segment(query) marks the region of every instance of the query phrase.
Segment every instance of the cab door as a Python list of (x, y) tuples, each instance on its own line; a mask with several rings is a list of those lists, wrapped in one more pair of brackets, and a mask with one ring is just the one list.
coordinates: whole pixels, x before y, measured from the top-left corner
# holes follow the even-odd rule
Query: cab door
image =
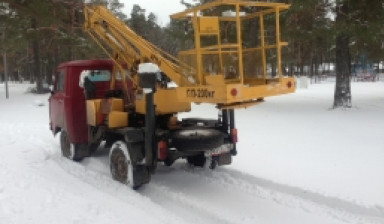
[(54, 84), (49, 101), (49, 108), (50, 124), (50, 128), (53, 133), (54, 134), (58, 133), (64, 126), (64, 109), (65, 87), (65, 68), (61, 68), (56, 71), (54, 78)]

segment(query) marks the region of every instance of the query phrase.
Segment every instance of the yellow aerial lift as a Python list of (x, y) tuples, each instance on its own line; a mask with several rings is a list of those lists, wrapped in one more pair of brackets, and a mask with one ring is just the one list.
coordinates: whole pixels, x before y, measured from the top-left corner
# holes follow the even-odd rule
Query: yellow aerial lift
[[(61, 139), (63, 155), (78, 160), (88, 154), (81, 151), (92, 152), (92, 146), (98, 145), (99, 141), (106, 141), (105, 147), (110, 147), (110, 165), (113, 178), (136, 188), (148, 182), (159, 160), (170, 166), (176, 159), (185, 158), (191, 165), (200, 166), (207, 164), (212, 168), (218, 165), (230, 164), (232, 156), (236, 155), (237, 131), (235, 124), (234, 109), (249, 107), (262, 102), (265, 97), (295, 92), (294, 79), (288, 77), (284, 77), (281, 64), (281, 48), (287, 44), (280, 39), (280, 12), (289, 8), (288, 4), (237, 0), (217, 0), (173, 15), (172, 18), (183, 20), (193, 28), (193, 48), (182, 51), (175, 57), (163, 51), (138, 35), (103, 6), (85, 5), (84, 11), (85, 17), (84, 29), (106, 53), (113, 62), (114, 66), (105, 96), (91, 97), (86, 98), (86, 121), (88, 129), (88, 139), (84, 147), (78, 147), (71, 138), (74, 134), (59, 125), (51, 125), (56, 133), (59, 127), (65, 133)], [(93, 92), (92, 81), (99, 81), (108, 76), (106, 72), (98, 67), (95, 61), (64, 64), (62, 68), (82, 65), (87, 70), (76, 75), (86, 93), (89, 87)], [(200, 118), (193, 118), (178, 120), (177, 113), (191, 110), (191, 103), (208, 103), (215, 104), (219, 112), (218, 119), (211, 120)], [(123, 94), (110, 94), (121, 88)], [(250, 27), (258, 32), (246, 32)], [(101, 87), (100, 81), (96, 89)]]
[[(288, 44), (280, 40), (280, 12), (289, 8), (288, 4), (250, 1), (230, 0), (219, 0), (172, 15), (172, 19), (183, 19), (192, 22), (195, 48), (179, 52), (178, 58), (175, 58), (143, 39), (105, 8), (101, 6), (85, 6), (85, 12), (86, 18), (85, 29), (112, 59), (116, 60), (116, 64), (122, 74), (125, 70), (119, 65), (121, 61), (133, 69), (138, 63), (151, 62), (158, 65), (161, 71), (177, 84), (176, 92), (171, 93), (178, 102), (212, 103), (217, 104), (218, 108), (238, 108), (247, 107), (260, 102), (265, 97), (294, 92), (295, 87), (293, 78), (283, 77), (281, 65), (281, 48)], [(245, 47), (243, 40), (244, 23), (251, 24), (258, 27), (259, 35), (254, 37), (254, 46)], [(265, 19), (274, 20), (273, 28), (265, 29)], [(234, 39), (227, 38), (229, 27), (233, 32)], [(275, 75), (271, 77), (272, 65), (276, 71)], [(210, 44), (204, 43), (204, 38), (210, 38)], [(130, 78), (134, 79), (136, 73), (131, 73)], [(181, 112), (185, 109), (182, 105)], [(245, 10), (251, 12), (245, 14)], [(158, 104), (163, 105), (167, 101)], [(166, 99), (162, 97), (157, 100)]]

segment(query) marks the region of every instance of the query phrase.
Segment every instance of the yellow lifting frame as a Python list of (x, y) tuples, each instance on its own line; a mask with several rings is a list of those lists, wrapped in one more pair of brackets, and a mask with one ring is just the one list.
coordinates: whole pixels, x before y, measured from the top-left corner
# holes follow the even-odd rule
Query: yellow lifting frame
[(281, 64), (281, 48), (280, 33), (280, 10), (277, 8), (275, 8), (276, 32), (276, 41), (277, 59), (277, 64), (279, 79), (283, 78), (282, 77)]
[[(212, 8), (224, 5), (233, 6), (235, 7), (236, 16), (234, 18), (221, 16), (218, 20), (222, 21), (231, 21), (236, 22), (237, 48), (237, 52), (239, 72), (239, 82), (244, 85), (244, 74), (243, 53), (248, 51), (251, 49), (242, 49), (242, 42), (241, 21), (259, 17), (260, 35), (261, 42), (259, 48), (252, 48), (253, 50), (257, 49), (261, 49), (262, 71), (263, 80), (267, 78), (267, 70), (266, 49), (276, 48), (276, 64), (279, 79), (282, 79), (281, 58), (281, 47), (288, 44), (285, 42), (281, 42), (280, 35), (280, 11), (285, 10), (289, 8), (289, 4), (279, 3), (259, 2), (236, 0), (219, 0), (205, 4), (171, 15), (171, 18), (176, 19), (188, 18), (192, 14), (193, 16), (192, 20), (194, 28), (195, 49), (188, 51), (180, 52), (184, 55), (196, 53), (196, 67), (198, 83), (201, 85), (206, 85), (204, 78), (202, 67), (202, 54), (211, 54), (218, 53), (219, 57), (220, 70), (222, 70), (222, 53), (225, 52), (221, 49), (224, 47), (218, 39), (217, 51), (206, 52), (207, 48), (202, 48), (200, 38), (203, 34), (200, 33), (198, 22), (199, 13), (203, 10)], [(276, 19), (275, 29), (276, 35), (276, 45), (265, 45), (264, 22), (264, 16), (269, 14), (274, 14)], [(240, 16), (240, 6), (255, 7), (263, 8), (263, 10), (243, 16)]]
[(238, 4), (236, 4), (236, 27), (238, 50), (238, 54), (239, 72), (240, 82), (243, 86), (244, 82), (244, 78), (243, 59), (243, 54), (241, 29), (240, 12), (240, 5)]
[[(194, 30), (194, 41), (195, 45), (194, 49), (186, 50), (179, 53), (180, 56), (189, 57), (195, 57), (197, 86), (193, 88), (185, 86), (181, 86), (178, 91), (178, 98), (181, 100), (189, 100), (193, 102), (205, 102), (216, 103), (222, 107), (231, 108), (254, 104), (254, 100), (269, 96), (287, 93), (294, 91), (294, 80), (291, 78), (284, 78), (282, 73), (281, 48), (288, 44), (285, 42), (281, 42), (280, 31), (280, 11), (289, 9), (290, 4), (235, 0), (217, 0), (212, 2), (208, 3), (188, 9), (182, 12), (171, 15), (171, 19), (191, 19)], [(224, 22), (224, 21), (235, 22), (236, 26), (236, 43), (222, 44), (221, 38), (217, 40), (217, 45), (206, 46), (202, 47), (201, 37), (207, 35), (199, 30), (199, 18), (204, 17), (204, 10), (217, 8), (221, 6), (232, 6), (235, 10), (235, 16), (225, 16), (221, 15), (217, 16), (219, 21)], [(210, 79), (215, 81), (207, 83), (203, 68), (203, 55), (218, 55), (219, 65), (218, 73), (223, 73), (223, 54), (235, 54), (237, 58), (238, 74), (237, 79), (222, 79), (224, 83), (217, 82), (220, 78), (210, 78), (215, 76), (208, 75)], [(242, 22), (255, 18), (259, 20), (260, 34), (260, 45), (252, 48), (243, 48), (242, 38)], [(244, 60), (244, 53), (249, 53), (259, 51), (261, 55), (260, 61), (262, 72), (261, 80), (250, 81), (245, 75)], [(275, 18), (275, 44), (266, 44), (265, 28), (264, 19), (266, 15), (273, 15)], [(267, 49), (275, 49), (276, 55), (276, 59), (277, 79), (267, 79), (267, 67), (269, 66), (267, 60)], [(194, 96), (201, 90), (210, 93), (216, 93), (216, 96), (211, 99), (200, 99)], [(256, 7), (257, 9), (255, 13), (241, 14), (241, 7)], [(229, 93), (233, 88), (240, 92), (241, 97), (233, 97)], [(275, 88), (272, 92), (268, 90)], [(255, 100), (259, 103), (261, 101)]]

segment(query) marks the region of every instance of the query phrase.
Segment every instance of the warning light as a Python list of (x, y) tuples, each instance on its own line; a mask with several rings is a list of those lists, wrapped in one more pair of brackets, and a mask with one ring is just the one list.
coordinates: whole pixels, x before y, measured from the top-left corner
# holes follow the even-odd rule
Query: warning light
[(238, 92), (236, 88), (234, 88), (231, 90), (231, 94), (233, 97), (237, 96)]
[(237, 143), (238, 141), (238, 133), (237, 129), (233, 128), (235, 129), (231, 129), (230, 133), (232, 140), (233, 143)]
[(164, 141), (159, 141), (158, 144), (158, 159), (162, 161), (166, 159), (167, 157), (167, 150), (168, 152), (167, 143)]

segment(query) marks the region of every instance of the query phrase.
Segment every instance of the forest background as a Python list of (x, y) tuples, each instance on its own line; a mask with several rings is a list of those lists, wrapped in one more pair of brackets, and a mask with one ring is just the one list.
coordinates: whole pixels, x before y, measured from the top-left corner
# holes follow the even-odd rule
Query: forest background
[[(290, 9), (283, 14), (281, 19), (282, 31), (282, 40), (287, 41), (289, 46), (283, 48), (283, 70), (286, 75), (307, 76), (316, 81), (330, 75), (337, 75), (336, 83), (334, 107), (351, 107), (351, 101), (350, 82), (358, 69), (376, 73), (380, 72), (380, 65), (384, 60), (384, 0), (279, 0), (282, 2), (291, 4)], [(28, 81), (36, 84), (36, 92), (41, 94), (52, 81), (52, 75), (56, 66), (63, 62), (72, 60), (102, 58), (106, 57), (102, 50), (82, 30), (83, 16), (82, 11), (84, 0), (0, 0), (0, 46), (2, 63), (0, 63), (0, 83), (7, 79), (13, 81)], [(157, 25), (157, 16), (138, 5), (134, 5), (129, 16), (123, 13), (124, 5), (118, 0), (91, 0), (87, 3), (105, 5), (119, 18), (144, 38), (166, 51), (174, 55), (180, 50), (192, 46), (184, 21), (173, 20), (164, 27)], [(191, 3), (180, 1), (186, 8), (209, 2), (211, 0), (195, 0)], [(251, 36), (256, 35), (258, 31), (250, 26), (246, 33)]]

